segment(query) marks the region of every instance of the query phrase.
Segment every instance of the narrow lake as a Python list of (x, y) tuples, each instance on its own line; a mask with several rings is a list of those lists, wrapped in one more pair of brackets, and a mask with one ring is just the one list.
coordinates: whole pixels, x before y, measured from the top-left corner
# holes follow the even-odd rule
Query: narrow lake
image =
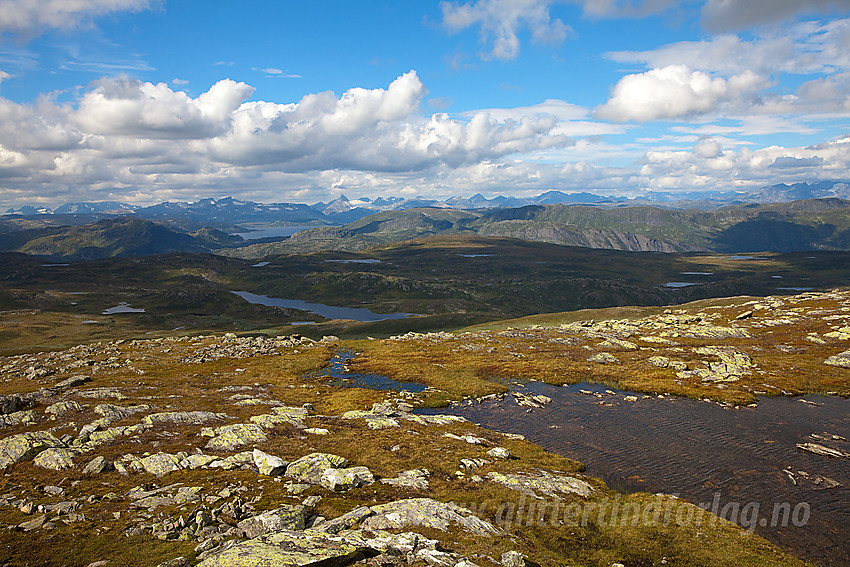
[[(512, 396), (500, 401), (466, 404), (436, 411), (459, 415), (488, 428), (522, 435), (549, 450), (584, 462), (589, 475), (597, 476), (618, 490), (673, 493), (696, 504), (710, 503), (719, 495), (721, 507), (729, 503), (758, 503), (759, 518), (770, 518), (775, 505), (787, 502), (793, 508), (808, 507), (811, 513), (804, 526), (755, 525), (756, 532), (800, 557), (823, 566), (850, 566), (850, 460), (811, 454), (797, 449), (796, 444), (812, 441), (809, 435), (827, 433), (850, 439), (850, 401), (832, 397), (806, 396), (807, 404), (796, 398), (760, 398), (757, 408), (726, 409), (716, 404), (672, 397), (661, 399), (621, 391), (606, 395), (604, 386), (587, 384), (559, 387), (533, 382), (513, 387), (518, 392), (548, 395), (553, 401), (544, 408), (529, 410), (516, 404)], [(842, 486), (826, 489), (800, 475), (798, 471), (838, 481)], [(837, 440), (825, 444), (850, 452), (850, 442)], [(601, 397), (579, 393), (579, 389), (599, 393)], [(637, 395), (637, 401), (625, 401), (625, 395)], [(783, 470), (791, 469), (794, 480)]]
[(300, 226), (278, 227), (259, 227), (248, 232), (242, 232), (234, 233), (234, 235), (242, 237), (245, 240), (257, 240), (265, 238), (282, 238), (291, 236), (297, 232), (313, 228), (318, 228), (318, 226)]
[(407, 313), (378, 314), (364, 308), (352, 308), (331, 306), (319, 303), (313, 303), (300, 300), (295, 300), (276, 298), (243, 291), (231, 291), (236, 295), (253, 304), (288, 308), (315, 313), (327, 319), (345, 319), (363, 322), (373, 322), (386, 320), (403, 319), (415, 314)]

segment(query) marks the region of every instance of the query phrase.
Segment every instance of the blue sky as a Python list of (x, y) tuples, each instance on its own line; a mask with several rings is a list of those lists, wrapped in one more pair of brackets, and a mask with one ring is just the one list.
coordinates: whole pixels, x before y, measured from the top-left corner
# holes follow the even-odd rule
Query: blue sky
[(636, 196), (649, 191), (745, 190), (775, 183), (850, 178), (850, 0), (560, 0), (496, 0), (395, 2), (163, 0), (0, 0), (0, 208), (37, 204), (53, 207), (68, 201), (119, 200), (138, 204), (228, 196), (264, 202), (317, 202), (345, 194), (350, 197), (533, 194), (554, 190)]

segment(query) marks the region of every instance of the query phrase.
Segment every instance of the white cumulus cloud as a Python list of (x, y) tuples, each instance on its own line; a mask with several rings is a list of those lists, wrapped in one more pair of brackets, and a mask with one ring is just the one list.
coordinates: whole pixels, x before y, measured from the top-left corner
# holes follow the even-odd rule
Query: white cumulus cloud
[(701, 71), (695, 71), (684, 65), (671, 65), (642, 73), (625, 76), (616, 84), (608, 101), (596, 110), (596, 117), (617, 122), (633, 121), (642, 122), (653, 120), (686, 118), (718, 110), (723, 104), (751, 97), (769, 83), (766, 79), (751, 71), (746, 71), (728, 78), (716, 77)]

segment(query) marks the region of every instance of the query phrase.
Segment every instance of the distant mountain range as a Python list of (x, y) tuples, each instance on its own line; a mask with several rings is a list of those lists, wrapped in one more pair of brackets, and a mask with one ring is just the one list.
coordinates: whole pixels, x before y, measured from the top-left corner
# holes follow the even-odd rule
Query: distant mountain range
[(354, 251), (416, 238), (470, 234), (592, 248), (652, 252), (675, 252), (708, 251), (728, 253), (764, 251), (787, 252), (821, 249), (850, 250), (850, 200), (824, 198), (773, 204), (748, 204), (717, 208), (711, 211), (662, 209), (658, 207), (605, 208), (582, 205), (531, 205), (519, 208), (471, 210), (426, 208), (381, 212), (340, 227), (327, 227), (304, 230), (281, 242), (260, 243), (218, 252), (245, 258), (260, 258), (268, 255), (315, 252), (329, 250)]
[[(265, 205), (232, 199), (207, 199), (192, 203), (166, 203), (137, 209), (118, 202), (66, 204), (51, 213), (32, 215), (15, 214), (0, 217), (0, 251), (22, 252), (56, 261), (83, 260), (120, 256), (139, 256), (177, 252), (208, 252), (241, 258), (261, 258), (269, 255), (331, 251), (354, 251), (423, 237), (462, 235), (508, 238), (590, 248), (654, 252), (708, 251), (726, 253), (767, 251), (850, 250), (850, 201), (829, 195), (850, 195), (850, 186), (838, 182), (774, 186), (761, 189), (757, 194), (775, 200), (786, 196), (814, 195), (818, 198), (768, 204), (749, 203), (705, 209), (638, 206), (634, 201), (619, 205), (590, 194), (567, 195), (551, 192), (533, 198), (538, 203), (508, 208), (517, 198), (485, 199), (479, 196), (440, 202), (385, 198), (368, 201), (351, 201), (343, 197), (326, 204), (306, 205), (281, 204)], [(250, 241), (234, 233), (265, 224), (315, 226), (307, 229)], [(547, 203), (567, 198), (583, 201), (601, 199), (591, 204)], [(384, 210), (367, 209), (364, 203)]]
[(203, 199), (193, 203), (181, 202), (167, 202), (145, 207), (118, 202), (91, 202), (67, 203), (53, 210), (29, 206), (6, 210), (5, 214), (25, 217), (53, 215), (66, 217), (66, 224), (75, 224), (118, 215), (129, 215), (152, 220), (181, 219), (183, 228), (215, 227), (235, 233), (238, 224), (343, 225), (382, 211), (399, 211), (417, 208), (437, 208), (471, 210), (524, 207), (530, 205), (583, 204), (606, 208), (652, 206), (670, 209), (689, 209), (710, 210), (723, 206), (751, 203), (780, 203), (806, 199), (831, 198), (850, 199), (850, 183), (842, 181), (824, 181), (811, 184), (803, 183), (765, 187), (751, 193), (719, 192), (648, 193), (639, 198), (607, 197), (586, 192), (576, 193), (550, 191), (534, 197), (525, 198), (500, 196), (490, 199), (478, 194), (468, 197), (454, 197), (443, 200), (421, 198), (381, 197), (373, 200), (368, 198), (350, 200), (344, 195), (328, 203), (320, 202), (312, 205), (291, 203), (275, 203), (263, 204), (226, 197), (221, 199)]

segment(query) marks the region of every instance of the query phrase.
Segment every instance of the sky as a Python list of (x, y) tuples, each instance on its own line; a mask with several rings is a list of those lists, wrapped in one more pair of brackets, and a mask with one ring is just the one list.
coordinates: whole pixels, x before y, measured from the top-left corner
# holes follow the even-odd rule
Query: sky
[(440, 198), (475, 194), (529, 196), (552, 190), (636, 197), (650, 192), (745, 191), (778, 183), (850, 179), (850, 0), (393, 0), (311, 0), (0, 0), (0, 207), (55, 206), (68, 202), (115, 200), (138, 205), (228, 197), (259, 202), (326, 202), (343, 194), (351, 198), (386, 196)]

